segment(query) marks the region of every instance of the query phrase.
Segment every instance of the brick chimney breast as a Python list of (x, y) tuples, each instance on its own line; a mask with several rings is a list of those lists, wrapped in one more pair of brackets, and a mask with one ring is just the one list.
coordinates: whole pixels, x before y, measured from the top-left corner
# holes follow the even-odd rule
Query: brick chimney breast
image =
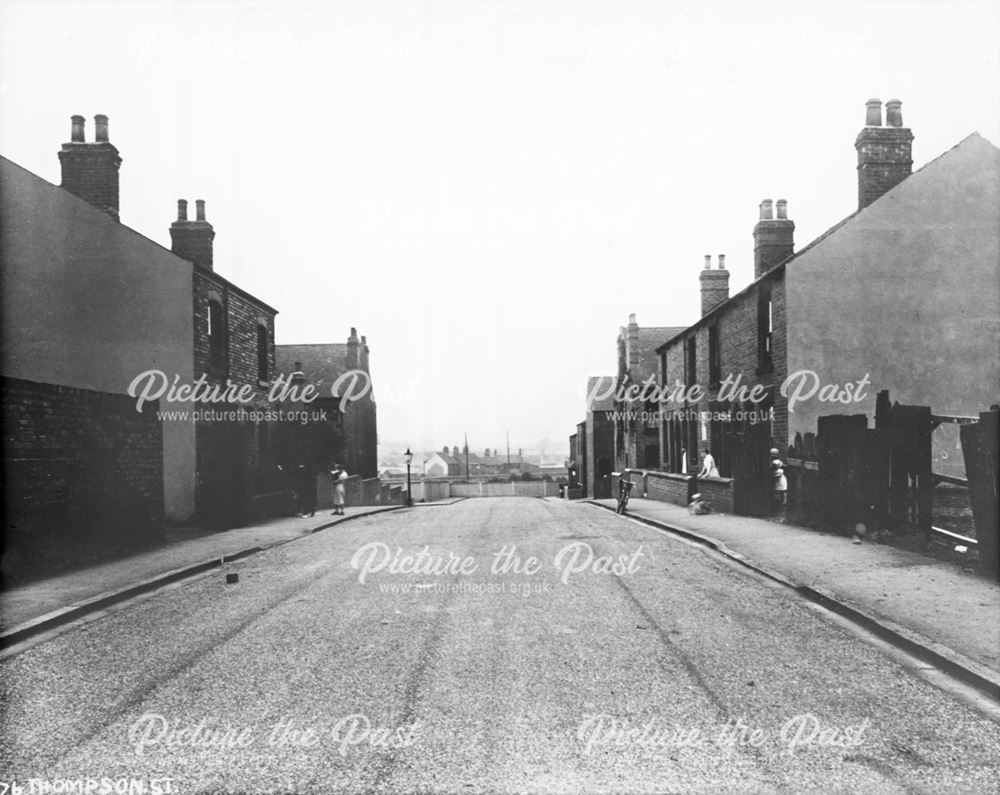
[(61, 187), (106, 213), (119, 221), (119, 171), (122, 160), (117, 149), (109, 140), (108, 117), (104, 115), (95, 115), (95, 142), (87, 143), (85, 139), (85, 118), (75, 114), (71, 119), (71, 137), (69, 143), (64, 143), (58, 154), (62, 173)]
[(209, 271), (213, 271), (213, 244), (215, 233), (211, 224), (206, 221), (205, 200), (196, 200), (196, 220), (188, 220), (188, 202), (182, 198), (178, 202), (178, 218), (170, 225), (171, 250), (177, 255), (192, 262), (195, 266)]
[(639, 327), (634, 313), (629, 315), (629, 320), (627, 332), (627, 359), (626, 363), (630, 373), (634, 371), (639, 367), (641, 359)]
[(787, 218), (787, 201), (783, 199), (777, 200), (777, 218), (774, 218), (774, 201), (765, 198), (760, 205), (760, 218), (753, 231), (754, 243), (754, 265), (755, 279), (760, 277), (793, 254), (794, 250), (794, 222)]
[(903, 126), (900, 99), (891, 99), (886, 102), (886, 125), (882, 126), (880, 100), (869, 100), (867, 104), (866, 125), (858, 134), (855, 145), (858, 155), (858, 210), (863, 209), (897, 185), (912, 173), (912, 147), (913, 135), (910, 129)]
[(725, 254), (720, 254), (718, 258), (718, 269), (711, 269), (711, 255), (705, 255), (705, 264), (699, 275), (701, 300), (701, 313), (703, 317), (729, 298), (729, 285), (730, 273), (725, 268)]

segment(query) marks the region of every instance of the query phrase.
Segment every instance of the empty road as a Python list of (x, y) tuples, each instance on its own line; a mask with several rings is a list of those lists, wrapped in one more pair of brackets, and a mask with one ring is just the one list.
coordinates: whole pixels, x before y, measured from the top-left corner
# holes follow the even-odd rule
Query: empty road
[(2, 661), (0, 780), (37, 793), (80, 786), (80, 791), (209, 793), (446, 792), (845, 792), (890, 793), (995, 792), (1000, 775), (1000, 724), (932, 686), (796, 595), (693, 545), (593, 506), (538, 499), (496, 498), (409, 509), (350, 522), (243, 560), (231, 567), (240, 581), (230, 586), (218, 571), (171, 586)]

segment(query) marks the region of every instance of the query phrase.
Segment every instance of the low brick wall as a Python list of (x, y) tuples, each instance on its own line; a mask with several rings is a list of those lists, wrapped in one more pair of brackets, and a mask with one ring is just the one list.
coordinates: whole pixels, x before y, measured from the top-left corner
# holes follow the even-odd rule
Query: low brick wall
[(694, 479), (690, 476), (672, 473), (656, 472), (647, 472), (647, 498), (682, 505), (688, 505), (691, 492), (691, 486)]
[(708, 504), (713, 512), (734, 514), (733, 479), (729, 478), (715, 478), (707, 477), (694, 479), (692, 487), (696, 493), (700, 493)]

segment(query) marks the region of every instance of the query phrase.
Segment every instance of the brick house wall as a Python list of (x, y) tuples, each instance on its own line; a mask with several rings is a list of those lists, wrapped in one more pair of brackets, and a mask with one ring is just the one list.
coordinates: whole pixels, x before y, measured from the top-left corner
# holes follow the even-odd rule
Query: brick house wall
[[(204, 373), (210, 383), (225, 383), (227, 379), (240, 386), (250, 384), (255, 398), (248, 403), (216, 404), (219, 409), (244, 409), (249, 412), (273, 411), (276, 407), (267, 400), (275, 370), (274, 329), (275, 310), (236, 287), (219, 275), (203, 268), (195, 268), (193, 293), (195, 373)], [(270, 453), (270, 440), (274, 433), (273, 423), (249, 419), (200, 421), (196, 425), (196, 510), (200, 521), (217, 526), (234, 526), (251, 518), (255, 498), (280, 488), (279, 475)], [(210, 307), (213, 302), (220, 306), (222, 323), (220, 355), (212, 356)], [(266, 332), (266, 380), (259, 379), (258, 330), (261, 326)], [(208, 403), (198, 408), (213, 408)]]
[[(788, 445), (788, 423), (787, 400), (780, 395), (779, 389), (787, 374), (787, 319), (784, 268), (776, 268), (700, 320), (686, 331), (661, 348), (661, 384), (698, 383), (706, 396), (699, 403), (686, 405), (666, 404), (666, 410), (684, 409), (683, 417), (672, 419), (668, 416), (661, 424), (661, 457), (671, 471), (681, 471), (679, 448), (686, 449), (688, 472), (695, 473), (699, 464), (698, 451), (706, 447), (712, 451), (723, 475), (727, 474), (728, 462), (722, 439), (730, 422), (720, 421), (704, 421), (700, 414), (732, 409), (732, 424), (751, 423), (755, 418), (751, 416), (740, 417), (737, 407), (718, 405), (721, 380), (730, 375), (740, 377), (739, 384), (750, 389), (757, 385), (767, 388), (769, 398), (760, 404), (745, 403), (742, 409), (747, 413), (773, 410), (772, 444), (782, 450)], [(771, 297), (772, 333), (771, 368), (760, 368), (759, 298), (768, 289)], [(710, 327), (717, 326), (719, 345), (719, 381), (713, 384), (710, 375)], [(686, 365), (688, 340), (694, 340), (696, 365), (693, 379), (688, 375)], [(698, 412), (697, 419), (690, 418), (691, 411)]]

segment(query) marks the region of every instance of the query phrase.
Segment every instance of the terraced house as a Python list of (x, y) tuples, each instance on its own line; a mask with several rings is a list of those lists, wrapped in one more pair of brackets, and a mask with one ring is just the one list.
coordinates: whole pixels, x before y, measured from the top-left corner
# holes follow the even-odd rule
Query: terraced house
[[(724, 476), (731, 473), (733, 439), (754, 439), (759, 446), (786, 449), (797, 437), (816, 432), (818, 417), (836, 413), (874, 415), (876, 394), (888, 389), (894, 402), (931, 407), (938, 414), (974, 416), (995, 402), (1000, 388), (1000, 150), (975, 132), (918, 170), (912, 173), (912, 131), (903, 125), (900, 100), (883, 103), (868, 101), (866, 121), (857, 138), (858, 210), (797, 251), (787, 202), (764, 200), (753, 232), (755, 281), (734, 295), (729, 294), (729, 276), (721, 256), (714, 268), (709, 256), (700, 270), (702, 318), (658, 347), (660, 384), (699, 384), (705, 394), (662, 422), (659, 434), (664, 469), (675, 472), (696, 466), (698, 449), (710, 448)], [(956, 435), (934, 432), (934, 470), (945, 472), (962, 461)]]

